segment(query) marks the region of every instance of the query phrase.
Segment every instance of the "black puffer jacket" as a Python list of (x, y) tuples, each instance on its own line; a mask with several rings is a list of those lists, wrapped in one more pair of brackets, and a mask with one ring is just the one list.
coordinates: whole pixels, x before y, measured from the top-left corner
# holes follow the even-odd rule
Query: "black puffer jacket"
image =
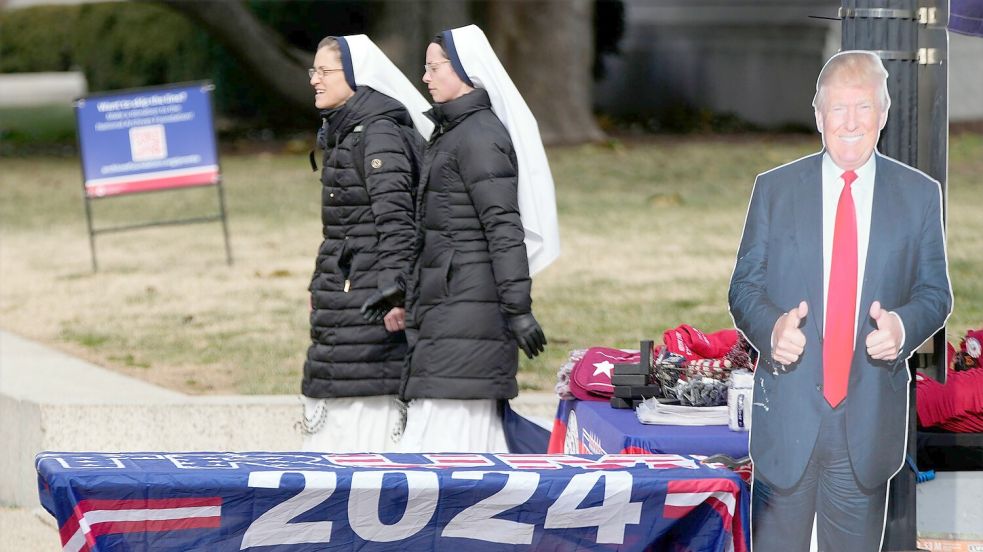
[[(402, 104), (367, 87), (360, 87), (342, 107), (322, 113), (325, 123), (319, 138), (325, 151), (322, 175), (322, 219), (324, 240), (320, 246), (310, 287), (313, 309), (310, 317), (312, 341), (304, 367), (302, 394), (316, 398), (394, 394), (398, 392), (406, 347), (405, 332), (388, 333), (382, 322), (368, 323), (360, 315), (360, 307), (372, 293), (408, 276), (412, 266), (415, 236), (414, 217), (414, 193), (416, 185), (410, 148), (422, 150), (423, 141), (416, 132), (403, 132), (399, 126), (412, 127), (411, 119)], [(364, 164), (360, 175), (354, 164), (360, 161)], [(354, 159), (364, 150), (364, 159)]]
[(517, 396), (518, 347), (507, 324), (507, 315), (531, 312), (531, 283), (517, 199), (517, 162), (509, 134), (492, 110), (486, 90), (477, 89), (461, 97), (435, 106), (429, 114), (438, 125), (425, 156), (417, 202), (418, 254), (408, 298), (412, 351), (401, 394), (404, 398), (507, 399)]

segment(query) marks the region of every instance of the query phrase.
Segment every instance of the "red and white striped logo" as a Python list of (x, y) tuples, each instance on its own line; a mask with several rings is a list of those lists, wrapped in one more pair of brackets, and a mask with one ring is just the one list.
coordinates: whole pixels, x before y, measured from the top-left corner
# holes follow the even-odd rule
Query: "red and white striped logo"
[(204, 497), (199, 498), (115, 500), (82, 500), (76, 506), (72, 515), (59, 530), (64, 552), (87, 552), (95, 547), (95, 539), (103, 534), (172, 531), (201, 528), (216, 528), (221, 526), (222, 497)]
[(726, 547), (727, 552), (747, 552), (739, 510), (740, 490), (737, 482), (729, 479), (685, 479), (669, 481), (663, 514), (666, 518), (681, 519), (697, 507), (705, 503), (720, 515), (728, 540)]

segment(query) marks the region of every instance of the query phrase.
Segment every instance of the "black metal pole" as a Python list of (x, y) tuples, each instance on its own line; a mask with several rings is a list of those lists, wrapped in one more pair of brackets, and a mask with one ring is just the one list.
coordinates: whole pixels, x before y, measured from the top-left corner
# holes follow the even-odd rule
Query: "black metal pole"
[[(218, 142), (218, 136), (213, 124), (213, 143), (215, 146), (214, 157), (219, 168), (218, 172), (217, 189), (223, 234), (227, 263), (228, 266), (232, 266), (233, 260), (230, 243), (227, 220), (221, 165), (219, 161)], [(212, 113), (215, 113), (214, 96), (215, 85), (212, 82), (208, 81), (203, 84), (203, 90), (208, 91), (209, 103)]]
[[(888, 0), (841, 0), (842, 50), (871, 50), (878, 54), (889, 74), (888, 89), (892, 100), (887, 123), (880, 137), (879, 148), (883, 154), (920, 169), (939, 181), (945, 195), (948, 123), (947, 116), (946, 70), (947, 46), (945, 26), (948, 11), (947, 0), (939, 0), (938, 6), (927, 0)], [(915, 550), (917, 535), (915, 473), (906, 463), (890, 483), (883, 546), (883, 550)], [(907, 454), (913, 458), (916, 454), (917, 429), (915, 384), (912, 376), (909, 393)], [(944, 379), (945, 368), (944, 329), (933, 338), (935, 359), (927, 363), (935, 367), (936, 375)]]
[(223, 187), (221, 177), (217, 183), (219, 204), (220, 208), (221, 218), (227, 262), (227, 266), (232, 266), (233, 262), (232, 254), (230, 245), (226, 211)]
[(90, 247), (92, 267), (94, 273), (98, 271), (95, 243), (95, 231), (93, 230), (90, 199), (84, 189), (83, 191), (86, 216)]
[[(922, 7), (919, 30), (919, 45), (922, 51), (918, 84), (918, 109), (919, 123), (917, 167), (940, 182), (943, 196), (943, 219), (946, 220), (947, 207), (948, 167), (948, 41), (949, 0), (937, 0), (937, 5)], [(946, 377), (946, 348), (945, 327), (932, 337), (933, 358), (926, 359), (925, 364), (930, 367), (925, 371), (940, 382), (944, 382)]]
[(82, 146), (81, 138), (82, 134), (81, 132), (78, 112), (79, 108), (84, 102), (86, 98), (77, 98), (73, 103), (73, 109), (76, 120), (76, 143), (80, 158), (81, 180), (89, 239), (92, 268), (94, 273), (98, 271), (95, 243), (95, 232), (93, 228), (90, 202), (90, 198), (86, 184), (85, 157)]

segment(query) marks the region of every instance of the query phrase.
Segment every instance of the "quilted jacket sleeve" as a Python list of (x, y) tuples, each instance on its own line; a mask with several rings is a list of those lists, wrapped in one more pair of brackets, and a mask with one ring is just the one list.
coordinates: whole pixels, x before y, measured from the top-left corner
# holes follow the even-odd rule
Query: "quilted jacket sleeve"
[(364, 130), (364, 171), (367, 191), (371, 199), (371, 206), (378, 234), (377, 253), (378, 288), (382, 290), (393, 285), (403, 286), (405, 276), (409, 271), (413, 262), (414, 242), (416, 235), (414, 223), (414, 204), (413, 193), (416, 183), (413, 176), (412, 155), (395, 121), (383, 119), (372, 123)]
[(472, 133), (467, 136), (458, 153), (458, 163), (466, 190), (470, 196), (487, 240), (494, 274), (502, 309), (508, 314), (522, 314), (531, 312), (531, 282), (517, 195), (518, 175), (516, 159), (512, 144), (506, 131), (502, 128)]

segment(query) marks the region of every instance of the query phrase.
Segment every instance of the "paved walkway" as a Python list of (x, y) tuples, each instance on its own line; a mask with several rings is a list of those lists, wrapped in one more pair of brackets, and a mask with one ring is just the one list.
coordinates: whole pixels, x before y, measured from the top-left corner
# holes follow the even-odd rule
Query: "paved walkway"
[(36, 512), (20, 508), (6, 508), (0, 507), (0, 552), (55, 552), (61, 550), (59, 536), (54, 524), (54, 518), (42, 511)]
[(178, 401), (186, 396), (182, 393), (170, 390), (96, 366), (88, 362), (11, 333), (0, 330), (0, 393), (20, 400), (43, 399), (47, 402), (68, 402), (72, 404), (105, 404), (110, 398), (113, 404), (167, 401)]

